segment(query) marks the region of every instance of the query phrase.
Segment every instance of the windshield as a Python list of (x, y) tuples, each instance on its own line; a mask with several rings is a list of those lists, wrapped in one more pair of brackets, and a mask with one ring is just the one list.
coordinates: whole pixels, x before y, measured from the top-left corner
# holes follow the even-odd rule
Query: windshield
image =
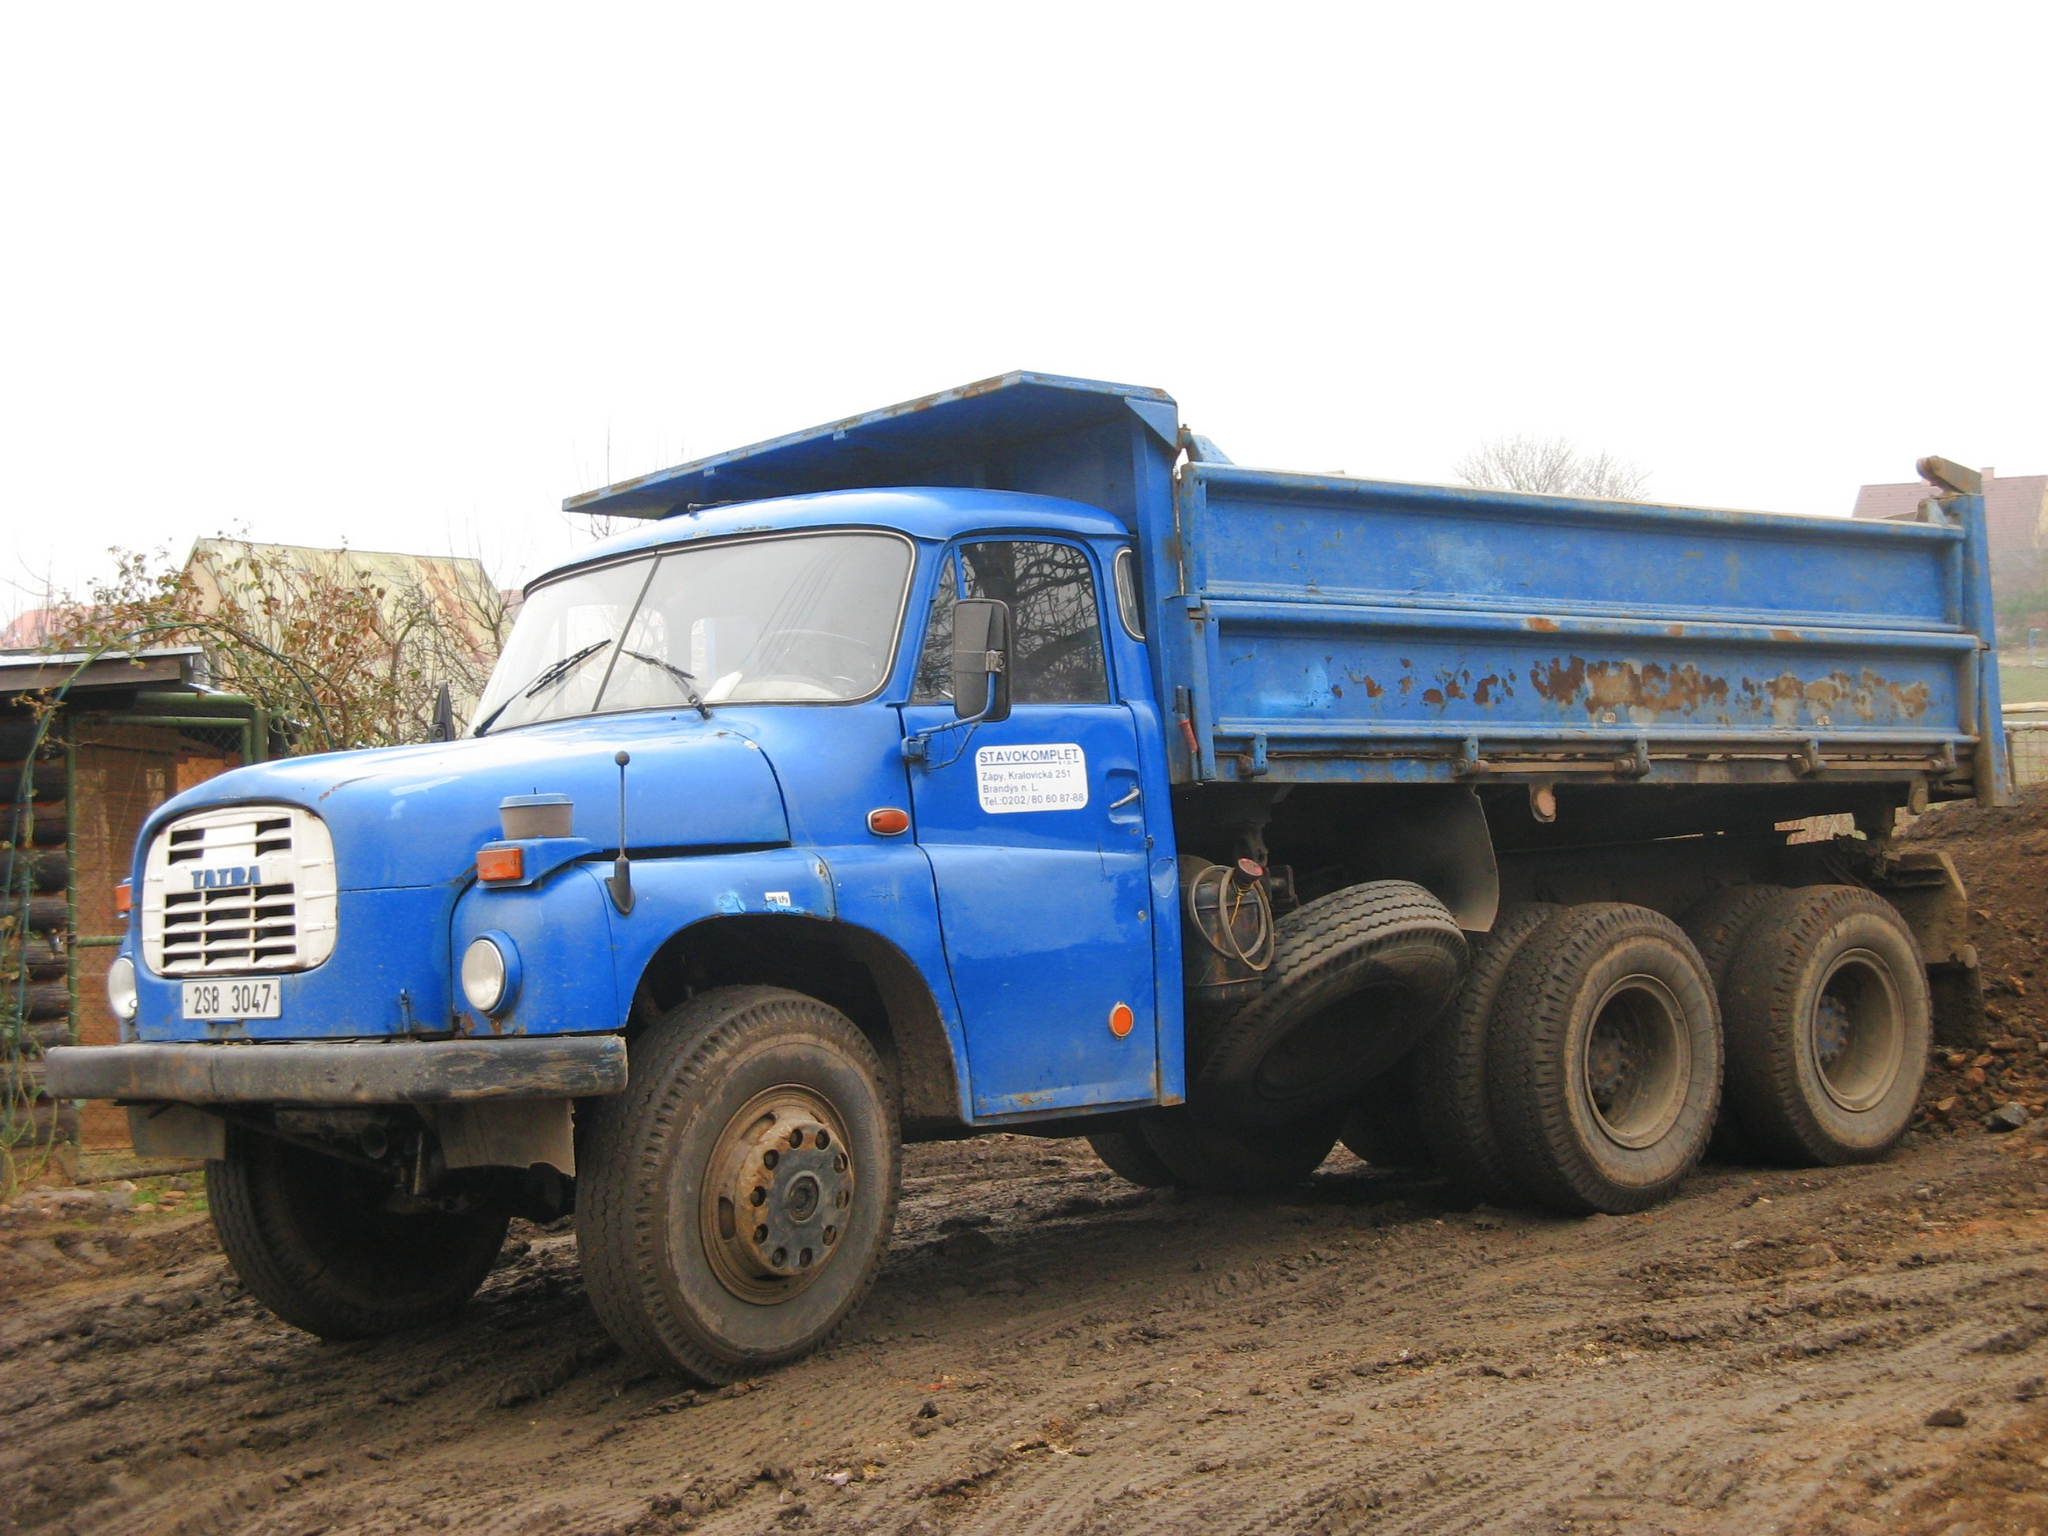
[(564, 716), (649, 708), (713, 706), (723, 702), (837, 702), (863, 698), (880, 688), (889, 667), (912, 558), (907, 541), (881, 533), (829, 533), (687, 547), (574, 575), (537, 587), (525, 603), (477, 710), (477, 733)]

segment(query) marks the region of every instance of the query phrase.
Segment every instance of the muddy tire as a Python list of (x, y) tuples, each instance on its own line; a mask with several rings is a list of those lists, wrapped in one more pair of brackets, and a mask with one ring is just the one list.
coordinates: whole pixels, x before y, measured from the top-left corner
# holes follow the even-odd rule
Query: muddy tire
[(1502, 985), (1487, 1046), (1489, 1100), (1505, 1154), (1531, 1196), (1560, 1212), (1616, 1214), (1644, 1209), (1669, 1195), (1700, 1158), (1712, 1128), (1722, 1085), (1722, 1041), (1712, 984), (1696, 951), (1676, 924), (1649, 909), (1615, 902), (1567, 907), (1524, 943)]
[(901, 1177), (897, 1110), (872, 1045), (844, 1015), (813, 998), (777, 988), (744, 985), (705, 992), (662, 1017), (634, 1044), (627, 1092), (596, 1102), (581, 1159), (578, 1206), (579, 1250), (586, 1289), (602, 1323), (629, 1356), (715, 1386), (787, 1362), (821, 1345), (855, 1308), (872, 1283), (893, 1223)]
[(1334, 1105), (1345, 1105), (1410, 1049), (1451, 1000), (1465, 972), (1465, 940), (1448, 910), (1429, 891), (1407, 881), (1375, 881), (1349, 887), (1305, 904), (1277, 921), (1275, 952), (1266, 988), (1197, 1042), (1197, 1070), (1191, 1099), (1211, 1116), (1254, 1125), (1287, 1125)]
[(1834, 1165), (1878, 1160), (1895, 1145), (1910, 1123), (1924, 1076), (1931, 1032), (1931, 1006), (1923, 959), (1903, 917), (1884, 899), (1859, 887), (1827, 886), (1787, 891), (1763, 909), (1744, 933), (1723, 994), (1729, 1055), (1727, 1096), (1738, 1122), (1760, 1150), (1774, 1161), (1795, 1166)]
[[(1698, 951), (1715, 986), (1716, 999), (1722, 1006), (1725, 1040), (1726, 1034), (1725, 986), (1742, 939), (1761, 911), (1785, 892), (1786, 887), (1761, 884), (1743, 884), (1714, 891), (1686, 911), (1679, 921)], [(1766, 1160), (1731, 1110), (1725, 1085), (1723, 1100), (1705, 1156), (1709, 1162), (1750, 1165)]]
[(457, 1210), (401, 1214), (384, 1209), (393, 1187), (381, 1173), (231, 1125), (224, 1159), (207, 1161), (206, 1182), (212, 1223), (231, 1266), (253, 1296), (284, 1322), (326, 1339), (354, 1339), (383, 1335), (440, 1321), (459, 1309), (482, 1284), (503, 1244), (509, 1218), (502, 1200), (480, 1193)]
[(1346, 1112), (1340, 1105), (1288, 1124), (1249, 1126), (1215, 1120), (1188, 1106), (1147, 1112), (1135, 1124), (1131, 1134), (1168, 1174), (1172, 1185), (1214, 1193), (1251, 1194), (1277, 1192), (1302, 1183), (1320, 1166), (1334, 1147)]
[(1679, 923), (1696, 948), (1718, 992), (1725, 985), (1729, 969), (1744, 935), (1762, 910), (1786, 893), (1786, 887), (1762, 884), (1742, 884), (1716, 890), (1685, 911)]
[(1433, 1154), (1423, 1135), (1418, 1111), (1415, 1069), (1416, 1053), (1412, 1053), (1365, 1087), (1349, 1108), (1338, 1137), (1350, 1152), (1371, 1167), (1388, 1170), (1424, 1170), (1433, 1166)]
[(1090, 1134), (1086, 1139), (1100, 1160), (1113, 1172), (1127, 1181), (1145, 1188), (1167, 1188), (1177, 1183), (1173, 1170), (1152, 1149), (1141, 1132), (1134, 1128), (1130, 1130)]
[(1494, 1123), (1487, 1087), (1488, 1038), (1502, 985), (1516, 956), (1537, 930), (1565, 909), (1549, 902), (1503, 906), (1490, 932), (1470, 940), (1470, 962), (1465, 982), (1451, 1008), (1425, 1036), (1413, 1056), (1418, 1127), (1436, 1166), (1443, 1170), (1458, 1196), (1476, 1202), (1513, 1206), (1528, 1197), (1510, 1165)]

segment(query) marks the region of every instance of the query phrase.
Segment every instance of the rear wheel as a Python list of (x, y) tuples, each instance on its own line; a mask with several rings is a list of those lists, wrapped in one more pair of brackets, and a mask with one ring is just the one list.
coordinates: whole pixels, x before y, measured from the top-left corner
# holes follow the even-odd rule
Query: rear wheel
[(1525, 1199), (1497, 1133), (1487, 1091), (1488, 1034), (1507, 971), (1529, 938), (1564, 908), (1550, 903), (1529, 903), (1503, 907), (1490, 932), (1473, 940), (1467, 978), (1451, 1010), (1424, 1038), (1413, 1057), (1419, 1129), (1436, 1162), (1459, 1193), (1475, 1201), (1506, 1205)]
[(1544, 924), (1523, 946), (1503, 984), (1488, 1042), (1489, 1092), (1505, 1153), (1529, 1192), (1558, 1211), (1618, 1213), (1642, 1209), (1668, 1196), (1700, 1157), (1713, 1124), (1721, 1087), (1722, 1045), (1711, 984), (1692, 944), (1672, 921), (1644, 907), (1602, 903), (1567, 908)]
[(1209, 1114), (1251, 1124), (1286, 1125), (1351, 1099), (1409, 1050), (1453, 996), (1463, 976), (1466, 945), (1454, 919), (1440, 901), (1419, 885), (1401, 881), (1375, 881), (1349, 887), (1305, 904), (1278, 920), (1274, 956), (1264, 991), (1229, 1015), (1200, 1045), (1192, 1097)]
[(1763, 884), (1744, 884), (1721, 888), (1704, 897), (1685, 912), (1679, 923), (1692, 941), (1718, 992), (1726, 985), (1729, 968), (1746, 933), (1760, 912), (1787, 892), (1785, 887)]
[[(1746, 933), (1763, 909), (1785, 893), (1786, 887), (1762, 884), (1742, 884), (1716, 890), (1687, 910), (1679, 922), (1698, 951), (1714, 985), (1717, 1000), (1722, 1006), (1725, 1032), (1725, 1001), (1728, 976)], [(1761, 1160), (1759, 1149), (1745, 1131), (1725, 1094), (1706, 1153), (1707, 1160), (1724, 1163), (1752, 1164)]]
[(1786, 891), (1762, 910), (1744, 934), (1724, 992), (1729, 1048), (1728, 1100), (1740, 1123), (1767, 1157), (1792, 1165), (1829, 1165), (1876, 1160), (1902, 1137), (1918, 1100), (1931, 1035), (1931, 1008), (1923, 961), (1904, 918), (1880, 896), (1859, 887), (1833, 886)]
[(708, 991), (668, 1013), (635, 1045), (631, 1086), (593, 1109), (579, 1195), (579, 1247), (586, 1288), (603, 1324), (629, 1354), (713, 1385), (786, 1362), (818, 1346), (851, 1313), (871, 1283), (893, 1222), (899, 1182), (900, 1144), (897, 1117), (872, 1046), (845, 1016), (813, 998), (771, 987), (743, 986)]
[(392, 1210), (395, 1188), (384, 1173), (231, 1125), (224, 1159), (207, 1162), (206, 1174), (211, 1219), (228, 1261), (249, 1291), (282, 1321), (327, 1339), (372, 1337), (438, 1321), (457, 1310), (481, 1286), (502, 1246), (509, 1219), (504, 1202), (489, 1192), (447, 1197), (438, 1210)]

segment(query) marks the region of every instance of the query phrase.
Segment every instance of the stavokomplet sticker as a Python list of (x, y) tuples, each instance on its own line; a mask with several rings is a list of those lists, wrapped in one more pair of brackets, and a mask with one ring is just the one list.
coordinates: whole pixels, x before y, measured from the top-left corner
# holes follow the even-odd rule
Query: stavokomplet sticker
[(1052, 744), (982, 746), (975, 754), (978, 797), (982, 812), (994, 814), (1035, 811), (1069, 811), (1085, 808), (1089, 800), (1085, 753), (1078, 744)]

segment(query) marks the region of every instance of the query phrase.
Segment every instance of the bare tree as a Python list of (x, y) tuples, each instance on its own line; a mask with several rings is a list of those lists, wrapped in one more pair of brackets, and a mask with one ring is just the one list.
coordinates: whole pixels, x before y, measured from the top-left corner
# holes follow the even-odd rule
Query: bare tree
[(640, 516), (622, 513), (601, 513), (565, 512), (560, 515), (567, 526), (574, 530), (578, 538), (594, 542), (607, 539), (617, 534), (646, 526), (648, 520)]
[(1517, 434), (1488, 439), (1458, 461), (1453, 470), (1464, 484), (1477, 488), (1507, 489), (1596, 499), (1634, 501), (1643, 499), (1650, 477), (1648, 469), (1604, 451), (1588, 453), (1564, 437), (1539, 437)]

